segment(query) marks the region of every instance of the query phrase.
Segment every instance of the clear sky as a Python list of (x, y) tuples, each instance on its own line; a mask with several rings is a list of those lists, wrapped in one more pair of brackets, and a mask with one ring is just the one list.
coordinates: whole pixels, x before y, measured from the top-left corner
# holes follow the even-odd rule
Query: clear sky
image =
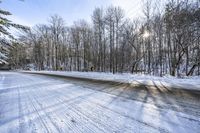
[(142, 15), (142, 10), (143, 0), (22, 0), (24, 1), (16, 0), (2, 0), (2, 3), (0, 4), (0, 8), (6, 10), (10, 11), (13, 15), (9, 18), (12, 20), (16, 23), (22, 24), (28, 26), (32, 26), (36, 24), (41, 24), (46, 23), (48, 22), (48, 18), (52, 15), (57, 14), (62, 17), (65, 21), (67, 25), (71, 25), (75, 21), (80, 19), (84, 19), (90, 22), (92, 13), (95, 7), (102, 7), (104, 8), (110, 6), (111, 4), (115, 6), (119, 6), (126, 11), (125, 12), (125, 13), (127, 17), (134, 18)]

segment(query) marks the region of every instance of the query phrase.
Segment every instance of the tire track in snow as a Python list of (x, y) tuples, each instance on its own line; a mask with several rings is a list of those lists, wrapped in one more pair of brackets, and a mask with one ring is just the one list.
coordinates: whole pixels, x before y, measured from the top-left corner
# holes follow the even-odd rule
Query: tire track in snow
[[(118, 92), (120, 95), (125, 89), (121, 88), (117, 89), (114, 87), (108, 90), (116, 91), (117, 93), (110, 94), (111, 92), (105, 93), (107, 92), (99, 91), (94, 87), (102, 88), (102, 89), (107, 87), (106, 85), (100, 86), (97, 84), (91, 87), (90, 85), (84, 85), (84, 87), (77, 82), (77, 84), (71, 83), (73, 84), (67, 88), (67, 80), (63, 81), (53, 80), (52, 79), (38, 76), (31, 76), (17, 75), (19, 79), (17, 81), (14, 79), (16, 75), (12, 74), (13, 77), (10, 85), (5, 78), (6, 86), (15, 85), (21, 83), (20, 88), (11, 88), (15, 90), (4, 93), (5, 96), (10, 96), (3, 100), (3, 104), (4, 106), (7, 99), (9, 101), (8, 106), (14, 106), (18, 107), (17, 112), (11, 111), (17, 113), (18, 111), (18, 116), (24, 115), (24, 117), (19, 119), (19, 121), (23, 121), (23, 118), (26, 120), (28, 118), (31, 124), (36, 124), (36, 128), (41, 126), (41, 130), (37, 132), (61, 132), (65, 131), (70, 132), (138, 132), (167, 132), (169, 128), (176, 129), (170, 126), (174, 123), (170, 123), (171, 125), (164, 126), (155, 124), (155, 122), (145, 121), (146, 118), (138, 118), (130, 112), (127, 116), (123, 111), (127, 109), (127, 111), (131, 111), (130, 108), (123, 108), (123, 101), (127, 104), (127, 100), (131, 100), (129, 97), (125, 98), (122, 96), (118, 96)], [(151, 99), (146, 102), (136, 100), (132, 100), (133, 105), (137, 105), (135, 103), (140, 103), (143, 107), (141, 109), (137, 106), (135, 107), (141, 110), (144, 110), (145, 115), (140, 112), (140, 115), (147, 116), (155, 117), (157, 119), (161, 117), (155, 115), (161, 115), (163, 119), (158, 119), (163, 121), (167, 120), (164, 113), (171, 109), (169, 104), (173, 102), (176, 97), (168, 97), (173, 101), (169, 101), (165, 103), (164, 99), (157, 99), (159, 103), (160, 107), (158, 106), (153, 107), (155, 101)], [(198, 128), (200, 126), (200, 122), (194, 120), (194, 124), (197, 128), (191, 128), (191, 132)], [(179, 112), (175, 112), (173, 118), (176, 118), (178, 120), (184, 120), (180, 119)], [(14, 132), (19, 130), (15, 130), (15, 125), (10, 125), (10, 129), (7, 131)], [(184, 125), (184, 123), (180, 125), (184, 127), (185, 131), (189, 131), (189, 125)], [(21, 131), (24, 131), (23, 128), (28, 127), (25, 121), (25, 125), (22, 124)], [(119, 102), (119, 107), (114, 107), (112, 106)], [(178, 131), (182, 131), (179, 125), (177, 126)], [(194, 105), (195, 111), (199, 107)], [(7, 114), (5, 117), (9, 117), (8, 116), (7, 112), (2, 112)], [(185, 108), (190, 108), (193, 106), (188, 106)], [(60, 131), (56, 130), (56, 127), (60, 129)], [(184, 107), (184, 102), (187, 105), (185, 101), (182, 101)], [(132, 111), (136, 113), (137, 109)], [(161, 114), (152, 114), (158, 112)], [(195, 120), (199, 119), (198, 115)], [(138, 95), (139, 98), (144, 98)], [(173, 132), (173, 129), (168, 131)], [(161, 107), (165, 105), (164, 109)], [(33, 116), (35, 116), (35, 122), (33, 117)], [(39, 84), (35, 84), (39, 81)], [(16, 99), (19, 102), (15, 102)], [(184, 119), (189, 119), (189, 117)], [(173, 124), (176, 126), (176, 123)], [(1, 107), (2, 101), (0, 105)], [(66, 86), (64, 84), (65, 82)]]
[[(152, 126), (150, 123), (147, 123), (139, 120), (139, 122), (140, 122), (146, 125), (149, 125), (150, 124), (150, 126)], [(166, 130), (156, 126), (155, 127), (157, 127), (157, 129), (161, 130), (161, 131), (166, 131), (166, 132), (169, 132)], [(106, 106), (102, 106), (101, 104), (98, 104), (103, 107), (109, 109), (109, 108), (106, 107)], [(160, 112), (162, 109), (160, 110), (158, 107), (159, 110), (157, 112)], [(95, 103), (93, 102), (96, 106), (98, 103)], [(116, 112), (116, 113), (120, 113), (113, 110), (112, 111)], [(132, 117), (126, 116), (126, 117), (132, 118)], [(63, 94), (64, 93), (65, 94), (65, 92), (60, 93)], [(138, 121), (137, 118), (136, 121)], [(63, 95), (64, 97), (65, 95)], [(123, 115), (122, 113), (121, 115)], [(180, 115), (179, 117), (181, 117)], [(67, 92), (66, 92), (67, 93)], [(83, 101), (83, 100), (82, 100)], [(90, 101), (91, 102), (91, 101)], [(150, 108), (149, 108), (150, 109)], [(157, 110), (157, 109), (156, 110)], [(164, 111), (164, 110), (163, 110)], [(164, 113), (164, 112), (163, 113)], [(149, 114), (150, 115), (150, 114)], [(156, 117), (156, 116), (155, 117)], [(175, 123), (174, 123), (175, 124)], [(154, 126), (153, 126), (154, 127)]]
[[(102, 84), (98, 83), (92, 83), (95, 81), (90, 82), (86, 81), (79, 81), (81, 82), (77, 84), (77, 82), (78, 81), (72, 81), (72, 83), (76, 83), (77, 85), (82, 85), (83, 86), (90, 89), (99, 91), (114, 95), (118, 97), (122, 97), (124, 98), (142, 102), (142, 103), (146, 103), (154, 105), (161, 109), (170, 109), (174, 111), (179, 112), (186, 113), (190, 115), (192, 112), (192, 114), (197, 116), (198, 118), (200, 115), (200, 109), (199, 111), (200, 105), (195, 101), (200, 101), (200, 99), (196, 97), (195, 98), (188, 94), (183, 93), (177, 94), (175, 93), (170, 95), (168, 94), (163, 93), (157, 94), (154, 92), (146, 92), (145, 90), (153, 90), (153, 88), (151, 89), (146, 88), (146, 89), (141, 91), (139, 88), (131, 90), (131, 89), (130, 85), (125, 85), (126, 86), (124, 90), (123, 91), (119, 90), (122, 89), (124, 85), (120, 85), (115, 86), (106, 84), (107, 86), (107, 88), (100, 89), (96, 89), (94, 85), (99, 86)], [(139, 97), (135, 96), (137, 94), (141, 94), (143, 95)], [(148, 99), (146, 101), (144, 96), (147, 96)], [(130, 94), (134, 94), (133, 96)], [(119, 92), (121, 91), (122, 93)], [(127, 89), (127, 93), (126, 91)]]
[(30, 102), (32, 106), (38, 115), (39, 118), (42, 123), (42, 125), (43, 125), (47, 132), (47, 133), (51, 133), (50, 130), (50, 129), (51, 128), (47, 127), (46, 122), (42, 117), (40, 113), (39, 113), (32, 100), (29, 95), (28, 97)]
[[(72, 128), (74, 129), (73, 130), (79, 129), (80, 130), (76, 132), (85, 132), (85, 128), (87, 128), (87, 131), (94, 132), (94, 133), (97, 131), (92, 131), (95, 129), (94, 126), (92, 130), (91, 128), (91, 124), (90, 127), (86, 126), (84, 126), (84, 129), (83, 131), (82, 129), (83, 127), (81, 128), (76, 125), (79, 124), (79, 126), (84, 125), (84, 120), (85, 121), (87, 121), (88, 118), (86, 117), (85, 116), (83, 120), (82, 118), (83, 121), (81, 121), (77, 119), (80, 115), (74, 112), (71, 112), (68, 107), (67, 109), (66, 106), (61, 108), (65, 108), (66, 111), (64, 115), (64, 116), (71, 121), (68, 122), (72, 123), (70, 125), (76, 126)], [(57, 100), (59, 105), (59, 103), (62, 103), (64, 105), (65, 102), (60, 100)], [(95, 127), (98, 129), (98, 133), (100, 131), (99, 127), (98, 127), (93, 123), (89, 123), (96, 126)], [(40, 89), (40, 93), (38, 94), (42, 94), (41, 90), (43, 89)], [(68, 99), (65, 101), (70, 100), (72, 99)], [(60, 99), (56, 97), (55, 99)], [(49, 88), (48, 86), (45, 88)], [(51, 91), (50, 96), (52, 93)], [(48, 93), (48, 92), (49, 91), (45, 92)], [(78, 98), (80, 98), (79, 95)], [(73, 120), (76, 119), (76, 121)], [(75, 99), (77, 98), (76, 96)], [(72, 103), (73, 105), (73, 100)], [(68, 112), (70, 111), (71, 113)], [(89, 95), (91, 95), (90, 93)], [(60, 93), (59, 94), (60, 96)]]
[(23, 112), (22, 107), (20, 90), (20, 85), (18, 88), (17, 86), (18, 98), (18, 113), (19, 127), (19, 133), (23, 133), (25, 130), (25, 126), (24, 128), (25, 124), (25, 121)]
[[(98, 123), (102, 127), (106, 127), (108, 131), (117, 131), (118, 129), (116, 126), (113, 130), (111, 126), (104, 123), (104, 121), (100, 121), (99, 117), (96, 117), (94, 114), (98, 112), (99, 110), (99, 112), (103, 112), (105, 111), (102, 106), (98, 107), (100, 105), (96, 104), (98, 103), (92, 102), (93, 104), (90, 106), (91, 102), (90, 100), (90, 103), (86, 101), (88, 100), (83, 98), (85, 97), (82, 98), (77, 100), (81, 100), (80, 101), (88, 103), (89, 106), (87, 106), (91, 108), (90, 109), (88, 108), (86, 109), (88, 110), (84, 110), (84, 108), (81, 108), (76, 105), (76, 104), (71, 107), (69, 107), (68, 103), (66, 104), (65, 102), (66, 107), (71, 108), (69, 109), (74, 111), (72, 112), (76, 112), (81, 115), (92, 120), (94, 123)], [(132, 119), (132, 120), (140, 123), (144, 125), (144, 126), (148, 126), (159, 131), (165, 132), (169, 132), (166, 130), (158, 127), (154, 127), (154, 126), (144, 122), (140, 121), (137, 120), (129, 117), (126, 118), (131, 119)], [(105, 113), (102, 114), (104, 115), (98, 115), (101, 117), (107, 116), (105, 117), (109, 118), (109, 116)], [(91, 109), (92, 109), (92, 107), (94, 108), (95, 106), (96, 112), (90, 112), (90, 110)], [(118, 113), (118, 117), (123, 116), (121, 117), (126, 117), (122, 115), (123, 114)], [(112, 110), (109, 110), (113, 112), (107, 114), (111, 114), (115, 113), (116, 115), (116, 112)], [(115, 122), (118, 123), (113, 119), (112, 121), (108, 122), (109, 123)], [(62, 93), (59, 94), (62, 95), (65, 97), (66, 96)], [(91, 113), (89, 115), (88, 112), (89, 112)], [(95, 93), (97, 93), (96, 91)], [(100, 111), (101, 110), (103, 111)]]
[[(48, 112), (43, 106), (44, 102), (39, 102), (39, 100), (37, 100), (41, 97), (37, 96), (39, 94), (42, 92), (37, 92), (37, 95), (32, 91), (33, 97), (33, 98), (35, 102), (38, 106), (40, 109), (41, 111), (42, 109), (45, 115), (45, 117), (47, 117), (50, 122), (50, 124), (51, 122), (53, 126), (54, 126), (58, 133), (63, 132), (59, 127), (57, 123), (52, 120), (54, 119), (50, 118), (55, 114), (52, 112)], [(56, 115), (55, 118), (57, 117)], [(38, 90), (40, 90), (39, 88)]]

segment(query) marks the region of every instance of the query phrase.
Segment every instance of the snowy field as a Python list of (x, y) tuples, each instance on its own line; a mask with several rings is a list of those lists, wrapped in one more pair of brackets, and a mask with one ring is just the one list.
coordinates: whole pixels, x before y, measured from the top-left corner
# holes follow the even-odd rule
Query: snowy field
[(196, 90), (200, 90), (200, 76), (188, 77), (182, 78), (182, 79), (170, 76), (161, 77), (151, 76), (140, 74), (132, 74), (126, 73), (122, 74), (118, 74), (94, 72), (68, 72), (50, 71), (32, 71), (30, 72), (39, 73), (52, 74), (59, 75), (63, 75), (68, 76), (85, 78), (102, 80), (111, 81), (115, 81), (123, 83), (130, 83), (135, 85), (136, 84), (141, 84), (153, 86), (155, 85), (163, 87), (162, 86), (173, 88), (188, 89)]
[[(76, 81), (33, 74), (27, 74), (11, 72), (0, 72), (0, 133), (30, 133), (48, 133), (85, 132), (89, 133), (112, 132), (131, 133), (135, 132), (154, 133), (160, 132), (189, 133), (198, 133), (200, 128), (200, 102), (199, 93), (186, 92), (182, 91), (178, 92), (161, 92), (151, 88), (131, 88), (131, 86), (120, 84), (105, 84), (96, 82), (82, 81)], [(79, 73), (72, 73), (75, 75), (80, 76)], [(123, 81), (126, 81), (125, 76)]]

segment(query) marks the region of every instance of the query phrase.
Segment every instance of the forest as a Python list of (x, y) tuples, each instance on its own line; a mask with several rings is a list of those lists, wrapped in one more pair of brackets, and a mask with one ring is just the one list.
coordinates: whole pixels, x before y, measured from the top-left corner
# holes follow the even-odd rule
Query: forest
[[(170, 75), (179, 77), (184, 76), (191, 76), (200, 75), (200, 0), (170, 0), (163, 7), (150, 1), (144, 2), (143, 11), (144, 17), (133, 20), (127, 17), (123, 9), (112, 5), (106, 8), (100, 7), (95, 8), (91, 15), (91, 23), (83, 19), (75, 21), (73, 25), (68, 26), (66, 21), (58, 15), (49, 16), (48, 24), (39, 24), (27, 30), (16, 39), (12, 39), (7, 46), (6, 55), (6, 61), (10, 64), (12, 69), (27, 69), (34, 68), (34, 70), (72, 71), (92, 71), (118, 73), (139, 73), (159, 76)], [(4, 41), (1, 37), (1, 43)], [(3, 47), (1, 47), (2, 52)]]

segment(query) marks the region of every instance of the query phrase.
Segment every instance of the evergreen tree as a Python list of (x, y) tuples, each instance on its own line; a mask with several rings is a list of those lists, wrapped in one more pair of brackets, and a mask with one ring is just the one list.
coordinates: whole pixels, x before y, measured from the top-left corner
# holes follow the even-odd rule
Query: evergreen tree
[[(8, 52), (9, 47), (11, 46), (10, 44), (10, 40), (13, 40), (14, 38), (12, 34), (11, 34), (9, 30), (13, 27), (13, 28), (20, 29), (26, 31), (29, 29), (28, 27), (13, 23), (11, 20), (7, 19), (8, 16), (13, 15), (10, 12), (2, 9), (0, 9), (0, 64), (7, 64), (7, 61), (5, 61), (9, 58), (7, 58)], [(0, 3), (1, 5), (1, 0)]]

